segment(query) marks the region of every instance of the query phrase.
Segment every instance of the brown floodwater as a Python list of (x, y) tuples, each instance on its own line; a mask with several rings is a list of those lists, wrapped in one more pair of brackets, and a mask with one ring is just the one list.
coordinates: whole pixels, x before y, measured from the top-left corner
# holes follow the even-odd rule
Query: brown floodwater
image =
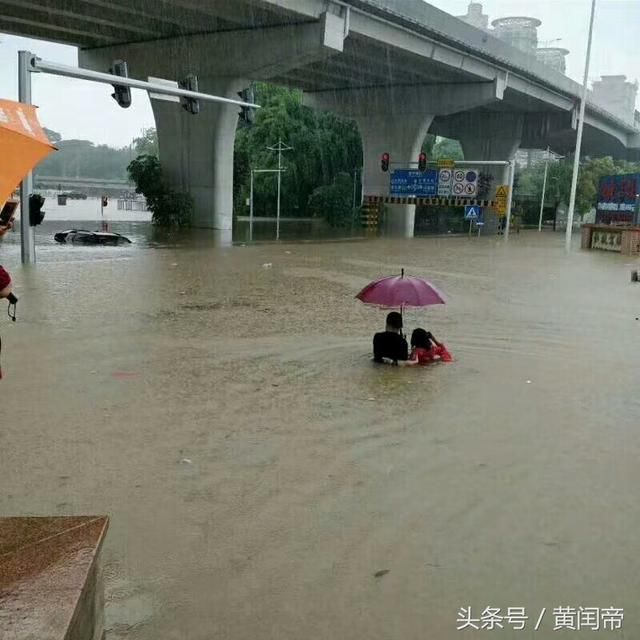
[[(17, 324), (1, 318), (3, 380), (0, 384), (0, 514), (5, 515), (108, 514), (112, 519), (105, 550), (106, 606), (108, 640), (295, 640), (411, 640), (488, 637), (490, 632), (456, 631), (459, 607), (526, 607), (531, 620), (525, 632), (502, 631), (502, 637), (555, 638), (551, 610), (557, 606), (625, 608), (624, 637), (640, 637), (638, 552), (640, 465), (640, 285), (630, 283), (629, 273), (636, 260), (595, 252), (564, 253), (561, 234), (527, 232), (510, 239), (420, 238), (221, 246), (211, 234), (156, 236), (139, 227), (128, 229), (137, 243), (118, 249), (42, 246), (37, 267), (22, 270), (14, 237), (0, 247), (0, 262), (13, 271), (20, 299)], [(448, 344), (457, 362), (420, 368), (375, 367), (370, 361), (371, 334), (383, 326), (383, 312), (362, 306), (353, 296), (366, 282), (401, 269), (431, 279), (450, 297), (447, 306), (408, 313), (408, 326), (423, 325)], [(537, 633), (532, 628), (543, 606), (549, 610)]]

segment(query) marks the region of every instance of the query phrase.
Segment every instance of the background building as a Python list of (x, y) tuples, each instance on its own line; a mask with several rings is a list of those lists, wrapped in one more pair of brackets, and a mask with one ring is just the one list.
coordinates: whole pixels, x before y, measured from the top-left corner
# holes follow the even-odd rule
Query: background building
[(555, 70), (563, 74), (566, 74), (566, 57), (570, 51), (566, 49), (558, 47), (540, 47), (536, 49), (535, 53), (537, 60), (549, 66)]
[(514, 16), (495, 19), (491, 23), (494, 29), (494, 35), (508, 43), (514, 47), (531, 54), (535, 54), (538, 44), (537, 28), (541, 25), (541, 21), (535, 18), (519, 16)]
[(566, 70), (566, 57), (569, 51), (559, 47), (538, 47), (538, 28), (541, 24), (540, 20), (532, 17), (516, 16), (499, 18), (492, 21), (492, 29), (489, 25), (489, 16), (483, 13), (483, 5), (478, 2), (470, 2), (466, 14), (457, 18), (472, 26), (486, 31), (519, 49), (536, 56), (539, 61), (564, 74)]
[[(562, 47), (538, 46), (538, 28), (542, 24), (540, 20), (532, 17), (518, 16), (505, 17), (494, 19), (489, 27), (489, 16), (483, 13), (483, 5), (479, 2), (470, 2), (466, 15), (457, 17), (470, 25), (483, 30), (515, 47), (532, 55), (540, 62), (562, 74), (566, 74), (566, 58), (570, 51)], [(593, 83), (590, 98), (611, 113), (632, 124), (635, 120), (635, 107), (639, 87), (638, 82), (628, 82), (625, 75), (605, 75)], [(518, 159), (520, 164), (529, 166), (539, 160), (531, 155), (530, 151), (522, 151)], [(542, 44), (548, 45), (559, 40), (559, 38)]]
[(628, 82), (625, 75), (604, 75), (600, 80), (593, 82), (591, 95), (592, 99), (600, 104), (610, 112), (628, 122), (633, 122), (635, 117), (635, 107), (638, 90), (638, 82)]
[(488, 15), (484, 14), (482, 4), (478, 2), (470, 2), (466, 15), (457, 17), (470, 25), (480, 29), (487, 30), (489, 29), (488, 22)]

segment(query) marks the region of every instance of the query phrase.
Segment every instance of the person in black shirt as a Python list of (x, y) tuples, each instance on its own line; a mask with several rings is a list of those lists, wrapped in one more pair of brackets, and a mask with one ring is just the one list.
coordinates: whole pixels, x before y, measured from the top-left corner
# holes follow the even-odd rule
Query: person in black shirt
[(409, 357), (407, 340), (402, 336), (402, 317), (400, 313), (396, 312), (391, 312), (387, 315), (386, 322), (386, 330), (375, 334), (373, 340), (374, 361), (380, 363), (384, 362), (384, 359), (390, 359), (395, 365), (399, 361), (407, 361)]

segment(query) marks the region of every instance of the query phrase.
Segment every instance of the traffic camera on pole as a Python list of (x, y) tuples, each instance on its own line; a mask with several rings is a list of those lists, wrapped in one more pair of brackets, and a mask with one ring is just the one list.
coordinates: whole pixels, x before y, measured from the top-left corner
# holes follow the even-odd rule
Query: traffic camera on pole
[[(129, 86), (113, 84), (114, 92), (112, 96), (121, 108), (128, 108), (131, 104), (131, 91)], [(109, 71), (113, 75), (124, 77), (128, 77), (127, 61), (118, 60), (113, 62), (113, 64)]]
[[(186, 111), (194, 115), (198, 114), (200, 111), (200, 104), (198, 99), (182, 96), (180, 99), (182, 106)], [(196, 75), (190, 74), (182, 81), (178, 83), (180, 88), (190, 91), (198, 92), (198, 79)]]
[(386, 152), (382, 154), (381, 159), (381, 170), (386, 173), (389, 169), (390, 159), (390, 153)]
[(427, 161), (427, 157), (426, 153), (422, 152), (419, 154), (418, 165), (418, 169), (421, 173), (426, 171)]

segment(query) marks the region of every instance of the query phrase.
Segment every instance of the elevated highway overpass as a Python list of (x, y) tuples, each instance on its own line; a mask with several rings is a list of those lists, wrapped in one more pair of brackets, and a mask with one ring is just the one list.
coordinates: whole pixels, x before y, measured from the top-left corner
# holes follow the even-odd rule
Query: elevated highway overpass
[[(513, 157), (517, 149), (550, 146), (564, 154), (573, 148), (581, 86), (523, 52), (419, 0), (159, 0), (155, 3), (139, 0), (0, 0), (0, 30), (78, 45), (80, 65), (106, 71), (114, 59), (127, 59), (132, 77), (153, 76), (177, 79), (196, 72), (202, 90), (232, 97), (252, 80), (266, 80), (302, 89), (308, 105), (338, 112), (357, 120), (363, 139), (364, 157), (364, 193), (385, 193), (389, 179), (379, 171), (379, 155), (387, 150), (398, 163), (414, 161), (427, 131), (461, 140), (466, 157), (476, 160), (505, 160)], [(230, 229), (232, 216), (233, 144), (237, 120), (237, 107), (206, 105), (196, 118), (170, 104), (152, 101), (163, 164), (176, 186), (190, 190), (196, 201), (197, 225)], [(584, 154), (637, 158), (640, 148), (640, 120), (628, 123), (590, 102), (585, 116)], [(412, 206), (403, 206), (399, 217), (412, 227)]]

